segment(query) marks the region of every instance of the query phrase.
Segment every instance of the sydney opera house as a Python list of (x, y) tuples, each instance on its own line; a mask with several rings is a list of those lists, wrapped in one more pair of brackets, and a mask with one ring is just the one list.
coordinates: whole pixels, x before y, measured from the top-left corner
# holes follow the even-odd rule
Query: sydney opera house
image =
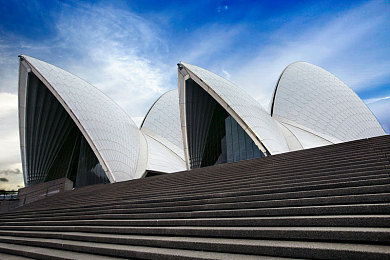
[(75, 188), (98, 183), (119, 182), (159, 174), (168, 173), (233, 162), (376, 136), (385, 134), (377, 119), (352, 89), (332, 74), (317, 66), (304, 62), (298, 62), (288, 65), (278, 79), (268, 111), (246, 92), (231, 82), (203, 68), (182, 62), (178, 64), (178, 89), (169, 91), (158, 98), (148, 111), (140, 127), (135, 124), (129, 115), (112, 100), (95, 87), (69, 72), (37, 59), (22, 54), (20, 58), (19, 91), (19, 115), (22, 162), (26, 186), (66, 177), (73, 181)]
[(352, 90), (335, 76), (321, 68), (305, 62), (297, 62), (287, 66), (278, 79), (267, 111), (253, 97), (231, 82), (207, 70), (183, 62), (178, 64), (178, 89), (167, 92), (154, 101), (139, 128), (127, 113), (95, 87), (72, 74), (40, 60), (22, 55), (20, 59), (19, 100), (20, 143), (26, 188), (20, 189), (16, 201), (0, 202), (0, 259), (291, 259), (390, 259), (390, 140), (373, 114)]

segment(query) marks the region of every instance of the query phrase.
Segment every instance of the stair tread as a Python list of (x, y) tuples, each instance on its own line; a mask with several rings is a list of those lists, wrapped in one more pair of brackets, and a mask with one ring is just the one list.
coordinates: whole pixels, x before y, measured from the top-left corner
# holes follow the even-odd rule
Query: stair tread
[[(124, 258), (110, 257), (97, 255), (93, 254), (89, 254), (71, 251), (65, 250), (51, 249), (53, 248), (38, 247), (23, 245), (13, 244), (11, 240), (9, 243), (0, 242), (0, 251), (5, 251), (12, 252), (24, 256), (35, 256), (34, 258), (40, 255), (50, 256), (50, 257), (58, 259), (83, 259), (88, 260), (88, 259), (92, 260), (97, 259), (122, 259)], [(31, 259), (30, 257), (26, 259)], [(18, 239), (13, 238), (16, 240)]]
[[(272, 240), (229, 239), (223, 238), (205, 238), (181, 237), (159, 237), (153, 236), (154, 238), (163, 240), (178, 241), (187, 241), (193, 243), (198, 243), (203, 242), (215, 245), (225, 243), (231, 245), (247, 245), (259, 247), (261, 246), (265, 247), (284, 248), (300, 248), (311, 249), (340, 250), (360, 252), (365, 252), (382, 253), (390, 255), (390, 246), (386, 245), (357, 244), (349, 243), (314, 242), (310, 241), (294, 241)], [(92, 242), (74, 241), (62, 239), (33, 238), (27, 237), (0, 236), (0, 239), (20, 241), (26, 241), (30, 240), (45, 244), (52, 242), (71, 245), (75, 246), (80, 245), (90, 247), (98, 247), (119, 250), (126, 250), (128, 249), (133, 250), (132, 246), (117, 244), (107, 244)], [(140, 250), (153, 251), (156, 249), (157, 251), (160, 249), (150, 247), (139, 247)], [(106, 237), (110, 237), (102, 234), (90, 234), (91, 238), (93, 236), (97, 237), (101, 236)], [(203, 253), (203, 252), (195, 251), (198, 253)], [(144, 236), (139, 236), (140, 237), (147, 238)], [(205, 252), (207, 254), (210, 252)]]
[(134, 258), (207, 259), (262, 258), (269, 259), (275, 257), (334, 259), (390, 259), (390, 136), (384, 136), (282, 154), (244, 161), (224, 164), (186, 171), (106, 185), (94, 185), (54, 195), (49, 198), (40, 200), (0, 215), (0, 259), (3, 254), (56, 259), (55, 253), (84, 254), (92, 259), (114, 257)]
[[(92, 242), (74, 241), (59, 239), (32, 238), (24, 237), (0, 236), (1, 241), (7, 240), (15, 242), (33, 241), (40, 244), (48, 246), (52, 243), (55, 243), (61, 245), (66, 245), (75, 249), (73, 250), (80, 250), (84, 248), (89, 248), (91, 252), (98, 248), (107, 253), (112, 252), (112, 254), (118, 254), (122, 256), (132, 257), (136, 257), (137, 253), (142, 253), (149, 256), (158, 255), (163, 257), (166, 256), (175, 256), (182, 259), (188, 258), (199, 259), (259, 259), (259, 256), (254, 256), (248, 255), (201, 251), (165, 248), (161, 248), (142, 246), (138, 246), (115, 244), (109, 244)], [(281, 259), (279, 258), (271, 258), (267, 256), (263, 259)], [(39, 251), (42, 247), (37, 247), (34, 249)], [(376, 250), (372, 252), (380, 252), (380, 247)], [(70, 254), (80, 254), (67, 251), (65, 251)], [(108, 259), (105, 255), (102, 259)], [(0, 243), (0, 248), (4, 243)], [(85, 259), (83, 258), (74, 258), (77, 259)], [(92, 259), (98, 259), (97, 257)], [(91, 256), (95, 257), (95, 255)]]
[[(21, 256), (8, 254), (2, 253), (0, 253), (0, 259), (13, 260), (29, 260), (33, 259), (33, 258)], [(1, 252), (1, 248), (0, 246), (0, 250)]]

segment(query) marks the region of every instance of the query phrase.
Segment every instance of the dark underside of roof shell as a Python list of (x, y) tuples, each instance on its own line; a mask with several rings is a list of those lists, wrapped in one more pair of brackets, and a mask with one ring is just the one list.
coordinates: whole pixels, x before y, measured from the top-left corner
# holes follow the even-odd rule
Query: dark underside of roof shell
[(21, 255), (45, 259), (58, 255), (82, 259), (87, 258), (109, 257), (161, 259), (186, 257), (194, 259), (244, 259), (257, 256), (314, 259), (390, 259), (390, 135), (377, 137), (265, 157), (257, 159), (225, 164), (108, 185), (94, 185), (55, 195), (47, 199), (32, 203), (7, 214), (0, 215), (0, 252), (2, 257)]
[(79, 187), (92, 184), (109, 182), (95, 155), (84, 137), (74, 122), (63, 107), (59, 102), (39, 78), (32, 73), (28, 73), (28, 81), (26, 107), (26, 130), (25, 134), (26, 146), (26, 164), (27, 173), (26, 186), (66, 177), (73, 181), (75, 187)]
[(264, 155), (244, 130), (228, 112), (201, 87), (193, 80), (190, 78), (185, 81), (186, 102), (185, 100), (186, 112), (187, 135), (189, 151), (189, 161), (191, 169), (231, 162), (263, 157)]

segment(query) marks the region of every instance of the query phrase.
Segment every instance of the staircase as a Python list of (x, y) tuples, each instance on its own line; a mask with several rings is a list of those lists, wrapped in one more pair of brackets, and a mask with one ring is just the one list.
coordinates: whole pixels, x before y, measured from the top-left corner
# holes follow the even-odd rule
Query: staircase
[(390, 259), (390, 135), (378, 137), (249, 160), (113, 184), (96, 185), (65, 192), (0, 215), (0, 259), (122, 259), (267, 259), (294, 258), (329, 259)]

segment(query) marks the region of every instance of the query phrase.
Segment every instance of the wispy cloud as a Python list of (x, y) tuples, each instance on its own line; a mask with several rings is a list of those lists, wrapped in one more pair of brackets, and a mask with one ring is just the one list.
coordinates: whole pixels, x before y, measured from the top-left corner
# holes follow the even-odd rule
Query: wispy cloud
[(364, 101), (370, 109), (377, 118), (388, 135), (389, 134), (390, 134), (390, 98), (389, 96), (385, 97), (374, 98), (370, 99)]
[(373, 32), (388, 31), (390, 24), (390, 8), (378, 2), (370, 2), (343, 13), (338, 14), (333, 17), (319, 18), (310, 24), (296, 25), (297, 21), (289, 22), (269, 36), (272, 40), (268, 45), (262, 45), (254, 51), (251, 57), (245, 56), (245, 61), (237, 57), (232, 58), (238, 65), (231, 64), (228, 70), (232, 72), (232, 79), (251, 93), (264, 105), (268, 104), (274, 87), (279, 76), (283, 69), (289, 64), (296, 61), (307, 61), (325, 68), (340, 78), (356, 91), (362, 90), (371, 86), (373, 82), (380, 82), (388, 79), (390, 73), (389, 46), (381, 46), (372, 51), (367, 45), (373, 38)]
[(5, 176), (10, 181), (5, 184), (0, 185), (0, 189), (16, 189), (16, 185), (23, 186), (23, 177), (21, 173), (20, 151), (19, 144), (18, 121), (17, 96), (16, 94), (6, 93), (0, 93), (0, 122), (2, 122), (0, 125), (0, 178)]
[(0, 130), (0, 169), (9, 169), (20, 168), (20, 157), (19, 144), (18, 123), (17, 94), (4, 93), (0, 93), (0, 103), (1, 107), (0, 112)]
[(93, 5), (84, 5), (78, 4), (76, 11), (73, 6), (69, 12), (65, 10), (57, 23), (58, 36), (56, 42), (62, 43), (62, 49), (77, 50), (78, 58), (68, 57), (65, 64), (68, 70), (80, 76), (105, 92), (133, 116), (140, 116), (146, 113), (148, 103), (166, 91), (175, 87), (167, 84), (169, 77), (165, 72), (168, 68), (161, 60), (160, 53), (165, 51), (166, 47), (160, 37), (160, 29), (154, 24), (132, 12), (112, 7)]
[(209, 69), (217, 65), (220, 66), (221, 60), (225, 60), (232, 54), (231, 50), (237, 42), (237, 38), (239, 38), (240, 32), (245, 29), (239, 24), (231, 26), (215, 23), (199, 28), (183, 39), (181, 41), (177, 46), (173, 56), (177, 56), (179, 60), (201, 66), (208, 67)]
[[(366, 99), (364, 101), (367, 105), (380, 101), (384, 101), (390, 99), (390, 96), (384, 96), (386, 97), (381, 97)], [(389, 108), (390, 110), (390, 107)]]
[(166, 39), (162, 39), (162, 29), (156, 24), (128, 10), (123, 10), (110, 5), (96, 4), (85, 4), (76, 2), (71, 5), (63, 4), (62, 12), (58, 14), (55, 23), (55, 37), (37, 42), (29, 42), (22, 39), (14, 42), (0, 42), (0, 65), (2, 69), (0, 73), (1, 78), (0, 92), (17, 93), (17, 56), (21, 52), (44, 60), (61, 67), (83, 78), (103, 91), (126, 110), (131, 116), (143, 116), (147, 111), (148, 105), (161, 94), (176, 87), (174, 62), (170, 67), (162, 58), (168, 51)]
[(0, 170), (0, 176), (3, 175), (20, 175), (22, 174), (21, 170), (17, 168), (18, 169), (12, 169)]
[(10, 169), (0, 170), (0, 190), (16, 190), (24, 186), (22, 173), (20, 169), (16, 168), (18, 169)]
[(14, 47), (0, 39), (0, 79), (1, 77), (0, 84), (0, 92), (16, 93), (17, 89), (17, 84), (18, 80), (17, 76), (18, 70), (18, 61), (16, 55), (14, 56), (14, 52), (11, 51)]

